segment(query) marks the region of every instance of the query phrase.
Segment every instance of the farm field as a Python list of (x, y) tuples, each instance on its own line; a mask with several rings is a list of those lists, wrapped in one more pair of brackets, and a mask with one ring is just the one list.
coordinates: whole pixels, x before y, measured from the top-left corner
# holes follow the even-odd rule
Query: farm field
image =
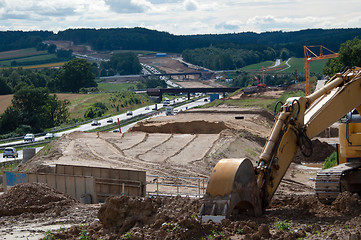
[(118, 91), (127, 90), (130, 88), (136, 88), (135, 84), (131, 83), (98, 83), (98, 87), (99, 91), (108, 92), (114, 92)]
[[(273, 72), (278, 73), (283, 73), (287, 74), (294, 73), (296, 68), (298, 73), (303, 73), (304, 71), (304, 67), (305, 59), (303, 58), (296, 58), (292, 57), (288, 62), (289, 66), (290, 65), (289, 69), (285, 62), (287, 61), (282, 61), (280, 65), (283, 69), (275, 71)], [(262, 71), (262, 67), (267, 68), (274, 65), (274, 62), (270, 61), (265, 61), (263, 62), (246, 66), (242, 68), (241, 69), (241, 70), (248, 71), (257, 70)], [(324, 59), (325, 60), (319, 60), (311, 62), (311, 73), (322, 73), (323, 68), (325, 67), (328, 60)]]
[[(47, 64), (52, 64), (55, 62), (60, 62), (63, 60), (58, 59), (55, 54), (50, 54), (46, 51), (38, 51), (34, 48), (28, 48), (26, 49), (21, 49), (12, 51), (0, 52), (0, 67), (17, 67), (26, 66), (37, 65), (37, 69), (38, 67), (39, 69), (41, 64), (42, 65), (41, 67), (52, 67), (51, 65), (49, 66), (45, 65)], [(13, 66), (12, 66), (12, 62), (14, 65), (15, 61), (17, 63)]]

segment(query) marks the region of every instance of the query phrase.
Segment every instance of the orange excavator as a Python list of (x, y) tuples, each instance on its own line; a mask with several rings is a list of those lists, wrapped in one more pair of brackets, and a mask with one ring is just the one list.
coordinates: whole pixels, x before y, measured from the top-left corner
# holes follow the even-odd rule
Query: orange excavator
[(257, 82), (257, 87), (265, 88), (266, 87), (266, 83), (265, 85), (264, 81), (262, 82), (254, 75), (253, 74), (253, 79), (252, 86), (256, 86), (255, 83), (256, 80)]
[[(284, 103), (277, 103), (276, 107), (281, 105), (281, 110), (276, 116), (275, 123), (259, 158), (257, 166), (253, 166), (252, 162), (247, 158), (235, 159), (223, 159), (219, 161), (211, 172), (200, 212), (201, 221), (213, 220), (218, 223), (223, 219), (242, 212), (258, 216), (262, 214), (264, 209), (268, 207), (275, 192), (299, 148), (305, 156), (310, 156), (312, 152), (312, 144), (311, 139), (354, 109), (361, 113), (361, 68), (354, 67), (337, 74), (330, 79), (322, 88), (307, 96), (290, 98)], [(331, 203), (340, 192), (347, 190), (353, 192), (361, 192), (361, 117), (358, 113), (357, 121), (350, 119), (339, 124), (340, 132), (340, 161), (338, 166), (322, 171), (316, 176), (316, 194), (319, 200), (324, 203)]]

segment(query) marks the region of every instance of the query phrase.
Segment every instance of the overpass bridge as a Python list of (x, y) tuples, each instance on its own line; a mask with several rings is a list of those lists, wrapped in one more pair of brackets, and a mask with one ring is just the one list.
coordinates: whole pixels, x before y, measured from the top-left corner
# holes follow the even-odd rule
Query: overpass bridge
[(147, 93), (149, 96), (158, 97), (158, 101), (161, 102), (162, 100), (162, 95), (166, 93), (171, 93), (175, 94), (186, 93), (189, 101), (190, 97), (190, 94), (193, 93), (206, 93), (204, 94), (211, 93), (222, 93), (224, 97), (227, 93), (231, 93), (236, 91), (241, 88), (160, 88), (158, 89), (149, 89), (148, 88)]

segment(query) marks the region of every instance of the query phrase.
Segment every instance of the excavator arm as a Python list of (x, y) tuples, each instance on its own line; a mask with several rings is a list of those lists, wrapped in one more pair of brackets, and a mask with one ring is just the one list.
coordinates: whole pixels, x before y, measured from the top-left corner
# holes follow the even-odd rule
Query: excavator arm
[[(255, 215), (260, 215), (263, 209), (267, 207), (291, 163), (299, 148), (307, 156), (312, 155), (312, 144), (311, 139), (328, 127), (354, 108), (360, 109), (361, 99), (361, 68), (352, 68), (336, 75), (327, 82), (325, 86), (308, 96), (304, 97), (289, 98), (282, 106), (280, 111), (276, 117), (275, 123), (264, 147), (262, 152), (259, 157), (258, 166), (253, 168), (254, 174), (245, 174), (250, 169), (249, 165), (250, 161), (246, 159), (241, 159), (237, 164), (235, 159), (229, 160), (223, 159), (220, 165), (216, 165), (211, 174), (204, 199), (204, 203), (201, 210), (202, 219), (207, 220), (207, 219), (218, 220), (229, 216), (239, 211), (246, 211)], [(226, 190), (221, 193), (214, 190), (218, 187), (226, 185), (231, 186)], [(234, 174), (229, 174), (229, 169), (233, 169)], [(211, 218), (216, 215), (221, 215), (221, 218)], [(222, 169), (228, 169), (226, 172)], [(244, 174), (236, 174), (242, 172)]]

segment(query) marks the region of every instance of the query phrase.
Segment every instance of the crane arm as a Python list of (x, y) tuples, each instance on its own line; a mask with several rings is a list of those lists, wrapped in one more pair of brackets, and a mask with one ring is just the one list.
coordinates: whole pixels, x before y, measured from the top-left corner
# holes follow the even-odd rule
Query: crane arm
[(290, 164), (300, 147), (306, 156), (312, 154), (312, 144), (310, 139), (317, 135), (348, 112), (361, 105), (361, 69), (357, 68), (348, 70), (342, 74), (335, 75), (324, 87), (307, 97), (289, 98), (282, 107), (268, 139), (260, 156), (259, 163), (256, 169), (257, 186), (261, 189), (262, 206), (265, 207), (269, 204), (273, 195), (285, 174)]

